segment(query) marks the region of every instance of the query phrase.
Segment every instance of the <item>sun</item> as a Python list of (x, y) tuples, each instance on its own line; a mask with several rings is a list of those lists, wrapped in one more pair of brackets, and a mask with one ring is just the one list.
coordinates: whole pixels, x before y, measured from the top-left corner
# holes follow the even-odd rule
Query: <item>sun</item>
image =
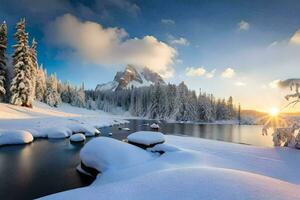
[(272, 107), (269, 111), (269, 115), (273, 117), (275, 117), (279, 115), (279, 109), (275, 107)]

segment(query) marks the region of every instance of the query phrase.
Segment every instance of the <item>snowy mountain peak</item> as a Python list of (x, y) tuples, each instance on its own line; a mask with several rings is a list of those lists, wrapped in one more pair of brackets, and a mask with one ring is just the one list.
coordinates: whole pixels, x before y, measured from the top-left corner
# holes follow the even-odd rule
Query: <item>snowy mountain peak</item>
[(164, 80), (162, 78), (159, 74), (154, 72), (147, 68), (141, 68), (135, 67), (131, 65), (127, 65), (124, 71), (121, 71), (117, 72), (115, 76), (113, 81), (103, 84), (98, 84), (96, 88), (96, 91), (101, 91), (110, 90), (114, 91), (117, 90), (128, 89), (134, 87), (139, 87), (152, 85), (156, 83), (165, 84)]

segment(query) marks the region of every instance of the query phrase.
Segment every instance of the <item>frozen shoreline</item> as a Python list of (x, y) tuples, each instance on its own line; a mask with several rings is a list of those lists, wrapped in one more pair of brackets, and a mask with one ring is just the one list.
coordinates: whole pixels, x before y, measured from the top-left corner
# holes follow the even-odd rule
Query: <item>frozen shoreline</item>
[[(69, 137), (74, 132), (84, 132), (88, 137), (98, 133), (97, 128), (121, 124), (129, 123), (129, 121), (125, 120), (123, 116), (113, 115), (99, 110), (95, 111), (71, 106), (68, 104), (63, 104), (57, 108), (51, 107), (43, 103), (35, 102), (34, 108), (29, 108), (0, 103), (0, 135), (6, 134), (7, 132), (15, 134), (19, 131), (26, 131), (32, 134), (33, 138), (62, 138)], [(6, 140), (2, 142), (0, 136), (0, 145), (12, 144), (15, 142)]]
[[(114, 149), (119, 149), (111, 143), (106, 146), (106, 142), (102, 141), (97, 145), (96, 140), (101, 140), (101, 138), (94, 139), (94, 144), (88, 148), (90, 152), (98, 152), (97, 147), (105, 150), (106, 156), (99, 158), (93, 158), (93, 154), (84, 154), (96, 164), (97, 162), (106, 164), (105, 171), (97, 176), (97, 178), (90, 186), (67, 191), (47, 196), (41, 199), (113, 199), (166, 199), (247, 199), (251, 200), (258, 199), (297, 199), (300, 194), (300, 176), (298, 172), (300, 162), (299, 151), (294, 149), (282, 148), (267, 148), (250, 146), (196, 138), (165, 135), (166, 145), (157, 146), (156, 151), (161, 149), (166, 152), (162, 155), (152, 154), (153, 158), (149, 160), (148, 155), (139, 154), (140, 160), (144, 160), (142, 163), (126, 166), (117, 160), (114, 161)], [(125, 146), (121, 149), (125, 156), (131, 156), (131, 147), (126, 150)], [(109, 158), (109, 162), (104, 160)]]

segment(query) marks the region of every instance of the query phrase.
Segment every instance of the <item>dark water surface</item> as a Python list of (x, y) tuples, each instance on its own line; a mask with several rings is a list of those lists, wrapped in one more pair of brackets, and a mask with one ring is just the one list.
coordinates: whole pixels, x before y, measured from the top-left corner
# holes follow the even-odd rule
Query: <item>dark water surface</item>
[[(26, 145), (22, 145), (6, 146), (0, 147), (0, 200), (13, 199), (32, 199), (58, 192), (89, 185), (94, 180), (86, 176), (80, 174), (76, 171), (76, 167), (80, 162), (79, 154), (80, 150), (84, 144), (74, 144), (69, 142), (69, 139), (52, 140), (42, 139), (37, 139), (32, 144)], [(166, 123), (162, 122), (160, 131), (166, 134), (183, 134), (191, 136), (238, 143), (242, 143), (260, 146), (271, 146), (272, 142), (271, 138), (261, 136), (261, 126), (213, 125), (203, 125), (172, 123)], [(113, 132), (113, 138), (120, 139), (124, 139), (132, 132), (140, 130), (150, 130), (150, 127), (144, 124), (151, 124), (153, 121), (139, 120), (131, 120), (130, 124), (119, 126), (101, 128), (101, 136), (108, 136), (108, 133)], [(132, 130), (128, 131), (120, 130), (119, 127), (128, 127)]]

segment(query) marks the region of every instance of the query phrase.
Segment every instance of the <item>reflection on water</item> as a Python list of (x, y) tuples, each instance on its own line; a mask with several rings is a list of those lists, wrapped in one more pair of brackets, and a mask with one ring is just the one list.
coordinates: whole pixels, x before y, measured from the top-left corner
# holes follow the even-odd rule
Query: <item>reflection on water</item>
[[(69, 139), (59, 140), (53, 140), (39, 139), (28, 145), (20, 145), (0, 147), (0, 199), (32, 199), (54, 193), (83, 186), (90, 184), (93, 180), (79, 174), (76, 170), (76, 166), (80, 163), (79, 152), (84, 144), (70, 144)], [(166, 134), (182, 134), (190, 136), (216, 140), (221, 140), (230, 142), (250, 144), (260, 146), (272, 146), (272, 141), (271, 136), (266, 137), (261, 135), (261, 126), (215, 125), (203, 125), (172, 123), (170, 124), (162, 122), (160, 131)], [(149, 126), (142, 125), (150, 122), (143, 120), (131, 120), (130, 124), (122, 125), (122, 127), (128, 127), (132, 130), (128, 131), (120, 130), (117, 126), (111, 127), (106, 127), (101, 129), (101, 136), (108, 136), (108, 133), (112, 132), (115, 139), (125, 139), (130, 133), (141, 130), (151, 130)]]
[[(165, 134), (181, 134), (189, 136), (222, 141), (238, 143), (253, 145), (258, 146), (266, 146), (270, 147), (274, 145), (273, 144), (271, 135), (266, 136), (262, 136), (261, 131), (263, 126), (255, 125), (228, 125), (206, 124), (193, 124), (173, 123), (169, 123), (161, 122), (160, 125), (161, 129), (159, 130)], [(142, 124), (149, 123), (149, 121), (139, 120), (132, 120), (130, 126), (131, 129), (136, 130), (152, 130), (147, 126), (142, 126)]]

